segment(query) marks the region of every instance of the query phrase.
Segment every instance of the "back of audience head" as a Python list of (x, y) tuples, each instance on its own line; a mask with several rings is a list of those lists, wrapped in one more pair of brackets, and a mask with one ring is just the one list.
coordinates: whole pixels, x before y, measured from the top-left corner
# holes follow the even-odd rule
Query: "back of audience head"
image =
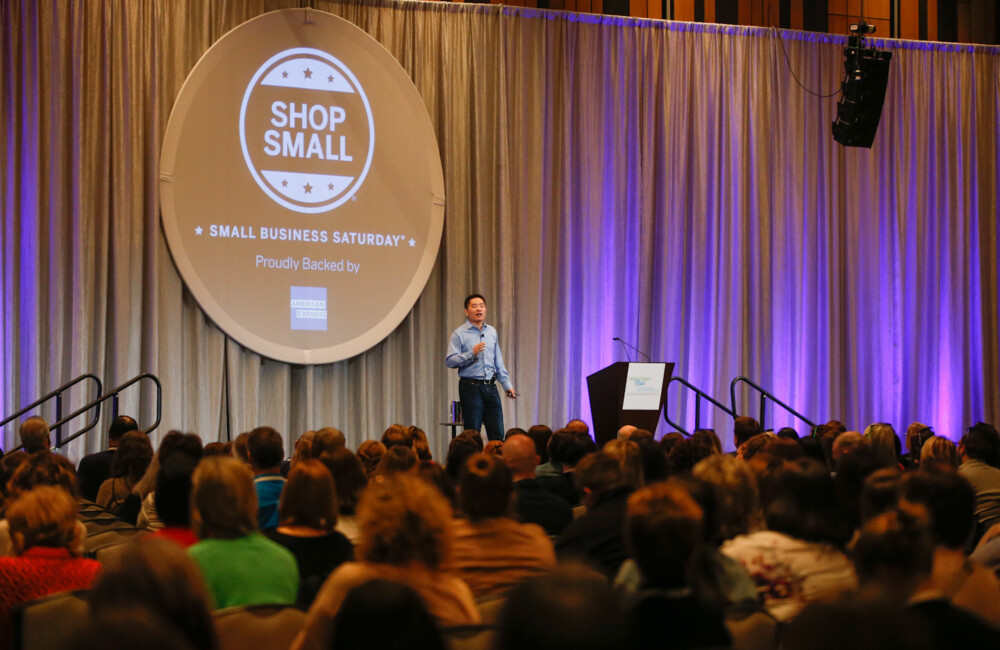
[(733, 456), (717, 454), (707, 457), (695, 465), (692, 473), (694, 477), (711, 485), (715, 493), (716, 509), (715, 515), (720, 542), (748, 532), (758, 524), (760, 516), (758, 490), (756, 480), (748, 465)]
[(507, 436), (505, 443), (505, 452), (502, 459), (510, 469), (514, 480), (526, 478), (533, 478), (535, 474), (535, 469), (539, 463), (539, 457), (533, 440), (527, 435), (516, 434)]
[(938, 468), (929, 468), (908, 472), (903, 478), (900, 485), (901, 502), (919, 504), (926, 509), (930, 517), (931, 532), (937, 543), (952, 549), (961, 549), (973, 530), (974, 520), (975, 494), (969, 482), (955, 471)]
[(200, 571), (180, 546), (163, 539), (149, 538), (126, 543), (113, 568), (107, 567), (95, 584), (89, 596), (91, 610), (96, 617), (104, 614), (113, 615), (122, 608), (141, 606), (156, 614), (184, 636), (195, 650), (213, 650), (218, 644), (211, 614), (211, 598)]
[(860, 500), (865, 479), (876, 470), (889, 467), (897, 467), (897, 464), (887, 464), (886, 459), (881, 456), (869, 446), (863, 444), (855, 447), (843, 455), (837, 462), (835, 482), (840, 500), (846, 510), (849, 522), (855, 529), (860, 523)]
[(250, 468), (238, 460), (217, 456), (202, 459), (195, 470), (192, 479), (191, 514), (193, 530), (199, 539), (235, 539), (243, 537), (257, 530), (257, 499)]
[(433, 458), (428, 440), (425, 432), (421, 429), (412, 425), (409, 429), (413, 439), (413, 449), (419, 461), (431, 461)]
[(1000, 467), (1000, 436), (994, 427), (985, 423), (978, 423), (968, 429), (960, 442), (959, 449), (963, 463), (967, 460), (977, 460), (995, 467)]
[(26, 452), (19, 450), (10, 453), (0, 459), (0, 518), (3, 518), (3, 512), (9, 496), (8, 487), (8, 483), (17, 469), (29, 456)]
[(201, 439), (198, 435), (191, 433), (183, 433), (174, 431), (163, 438), (157, 451), (157, 455), (161, 464), (166, 458), (175, 453), (181, 453), (198, 460), (204, 455), (204, 450)]
[(955, 444), (946, 438), (938, 436), (930, 436), (923, 445), (919, 452), (920, 467), (931, 466), (935, 466), (950, 467), (956, 469), (960, 466), (960, 461)]
[(685, 489), (676, 483), (669, 481), (655, 484), (636, 491), (628, 499), (625, 533), (630, 554), (636, 561), (650, 586), (667, 589), (683, 587), (691, 583), (692, 561), (696, 550), (702, 541), (703, 513), (702, 509)]
[(853, 449), (863, 444), (863, 437), (860, 432), (852, 431), (848, 431), (841, 434), (834, 439), (832, 450), (832, 457), (835, 467), (839, 460), (843, 456)]
[(233, 442), (231, 450), (233, 457), (249, 465), (250, 461), (249, 452), (247, 444), (250, 434), (249, 432), (245, 432), (239, 434)]
[(626, 424), (626, 425), (621, 426), (617, 432), (616, 437), (617, 440), (628, 440), (631, 433), (636, 430), (635, 426)]
[(247, 440), (248, 455), (252, 469), (256, 473), (277, 473), (284, 456), (284, 449), (282, 437), (276, 430), (270, 427), (265, 426), (255, 428), (250, 434)]
[(323, 453), (319, 460), (326, 468), (332, 477), (337, 498), (339, 514), (346, 516), (353, 516), (361, 496), (369, 481), (361, 461), (346, 446)]
[(674, 432), (670, 432), (664, 435), (658, 442), (667, 457), (676, 444), (685, 439), (684, 435), (676, 431)]
[(452, 511), (444, 496), (433, 486), (415, 476), (408, 474), (398, 474), (373, 482), (364, 492), (358, 506), (357, 514), (361, 535), (357, 556), (367, 562), (397, 566), (419, 564), (436, 571), (450, 556)]
[(738, 457), (744, 460), (749, 460), (760, 453), (770, 453), (771, 445), (778, 440), (773, 434), (761, 433), (750, 438), (738, 447), (737, 452)]
[(571, 431), (567, 429), (557, 429), (551, 433), (547, 447), (547, 450), (550, 462), (557, 464), (563, 464), (563, 447), (572, 435)]
[(571, 419), (564, 428), (568, 429), (568, 430), (589, 435), (589, 428), (587, 424), (583, 421), (579, 419)]
[(866, 522), (896, 507), (899, 499), (899, 492), (902, 473), (898, 468), (886, 467), (873, 472), (864, 479), (860, 497), (860, 521), (862, 525)]
[(769, 529), (803, 541), (841, 545), (847, 542), (852, 531), (837, 495), (834, 483), (826, 467), (810, 459), (802, 459), (794, 462), (787, 462), (767, 481), (761, 483), (761, 496), (765, 523)]
[(130, 431), (134, 431), (139, 429), (138, 425), (135, 419), (127, 415), (118, 415), (111, 423), (108, 430), (109, 443), (113, 446), (117, 445), (123, 435)]
[(454, 481), (448, 475), (442, 466), (432, 461), (420, 461), (415, 467), (415, 475), (434, 487), (445, 497), (454, 510), (457, 508), (457, 498)]
[(369, 650), (375, 648), (411, 648), (415, 650), (443, 650), (447, 647), (434, 619), (428, 610), (422, 598), (410, 587), (397, 582), (379, 579), (373, 579), (349, 590), (333, 622), (334, 646), (339, 650)]
[(49, 427), (45, 419), (40, 416), (31, 416), (23, 421), (19, 427), (19, 437), (23, 448), (25, 452), (31, 454), (48, 451), (50, 448)]
[(776, 435), (778, 438), (787, 439), (798, 441), (800, 437), (795, 429), (790, 427), (782, 427), (777, 431)]
[(831, 459), (832, 453), (832, 445), (829, 456), (820, 439), (814, 436), (808, 436), (800, 439), (799, 443), (802, 448), (806, 458), (810, 458), (827, 466)]
[(466, 460), (471, 456), (481, 451), (474, 441), (466, 437), (458, 436), (450, 442), (448, 449), (446, 460), (446, 472), (453, 481), (457, 482), (461, 470)]
[(904, 437), (905, 441), (906, 451), (911, 461), (918, 462), (920, 457), (923, 446), (927, 440), (935, 435), (931, 427), (919, 422), (913, 422), (908, 426)]
[(306, 431), (294, 442), (293, 453), (291, 461), (292, 465), (302, 460), (309, 458), (315, 458), (312, 452), (312, 443), (316, 435), (316, 431)]
[(477, 451), (481, 452), (484, 450), (485, 444), (481, 432), (476, 430), (468, 429), (464, 429), (457, 437), (473, 442), (477, 446)]
[(206, 444), (203, 448), (203, 457), (219, 455), (231, 455), (231, 451), (230, 451), (232, 443), (213, 442)]
[(135, 430), (124, 434), (119, 442), (118, 449), (114, 456), (111, 468), (111, 478), (126, 477), (132, 484), (142, 478), (151, 463), (154, 454), (152, 446), (147, 435), (143, 431)]
[(602, 451), (616, 458), (622, 469), (625, 482), (634, 490), (643, 486), (645, 482), (644, 477), (641, 451), (637, 443), (629, 441), (620, 441), (616, 439), (608, 442), (604, 447)]
[(578, 464), (574, 474), (574, 481), (579, 492), (584, 495), (584, 500), (588, 507), (593, 507), (606, 495), (614, 490), (627, 487), (628, 485), (620, 464), (615, 457), (605, 452), (593, 452), (583, 458)]
[(626, 626), (624, 617), (605, 577), (583, 568), (564, 566), (546, 575), (524, 581), (510, 592), (499, 617), (499, 628), (494, 649), (499, 650), (551, 650), (555, 648), (571, 648), (575, 650), (618, 650), (626, 646)]
[(671, 475), (681, 474), (690, 472), (699, 461), (714, 454), (714, 447), (707, 441), (703, 439), (698, 440), (691, 438), (686, 438), (675, 444), (667, 456), (668, 467)]
[(905, 602), (932, 571), (934, 551), (934, 542), (930, 532), (927, 512), (921, 507), (904, 504), (900, 507), (893, 507), (867, 521), (861, 529), (852, 549), (852, 555), (863, 593), (876, 598), (883, 598), (896, 602)]
[(393, 424), (386, 429), (381, 438), (381, 442), (385, 445), (386, 449), (388, 450), (395, 446), (403, 446), (412, 449), (413, 443), (413, 437), (409, 430), (401, 425), (397, 424)]
[(366, 475), (371, 476), (387, 450), (381, 441), (367, 440), (360, 445), (357, 452), (357, 456), (363, 465)]
[(698, 429), (692, 433), (691, 438), (699, 441), (700, 442), (707, 442), (713, 449), (715, 453), (722, 453), (722, 446), (721, 441), (713, 429)]
[(752, 437), (761, 433), (761, 429), (760, 425), (754, 418), (747, 416), (739, 416), (734, 419), (733, 429), (735, 446), (737, 449)]
[(597, 450), (596, 444), (587, 432), (569, 430), (569, 434), (563, 441), (559, 448), (560, 450), (561, 462), (565, 470), (570, 470), (576, 467), (583, 457)]
[(835, 419), (832, 419), (827, 422), (825, 426), (830, 430), (832, 430), (839, 434), (847, 431), (846, 425), (840, 421)]
[(332, 427), (325, 427), (316, 431), (312, 438), (310, 445), (309, 457), (314, 458), (318, 458), (325, 452), (340, 448), (346, 447), (346, 439), (344, 434), (339, 429)]
[(540, 459), (540, 464), (549, 462), (549, 448), (548, 450), (549, 441), (553, 434), (551, 429), (547, 425), (537, 424), (528, 429), (527, 434), (534, 442), (536, 447), (536, 452)]
[(334, 530), (337, 522), (338, 504), (333, 478), (323, 463), (315, 459), (308, 459), (300, 462), (291, 468), (279, 500), (279, 526), (304, 527), (329, 534)]
[(513, 491), (513, 484), (511, 471), (501, 459), (484, 454), (477, 454), (468, 458), (460, 474), (458, 494), (459, 505), (462, 512), (473, 522), (510, 515), (511, 499)]
[(901, 445), (900, 441), (891, 425), (887, 423), (875, 423), (866, 428), (864, 435), (864, 443), (875, 451), (885, 464), (898, 464), (901, 451)]
[(172, 454), (162, 461), (157, 476), (153, 497), (157, 515), (166, 526), (187, 528), (191, 526), (190, 507), (190, 500), (192, 488), (192, 477), (199, 460), (186, 454)]
[(81, 539), (78, 538), (77, 519), (78, 508), (76, 499), (61, 487), (53, 485), (41, 485), (18, 495), (7, 504), (6, 513), (14, 555), (21, 555), (26, 551), (34, 547), (62, 548), (79, 555)]
[(643, 440), (655, 441), (655, 437), (652, 432), (645, 429), (637, 428), (629, 434), (627, 439), (640, 445)]
[(652, 439), (641, 439), (638, 443), (642, 460), (643, 476), (645, 484), (649, 484), (655, 482), (666, 479), (669, 475), (669, 469), (667, 461), (667, 456), (661, 445)]
[(78, 482), (75, 470), (71, 462), (63, 456), (52, 454), (26, 454), (23, 460), (17, 466), (7, 484), (8, 495), (9, 499), (13, 500), (23, 493), (42, 485), (51, 485), (60, 487), (65, 490), (74, 498), (79, 498)]
[(398, 473), (409, 471), (417, 462), (417, 458), (412, 449), (412, 448), (400, 445), (396, 445), (389, 448), (377, 466), (375, 472), (375, 476), (387, 476)]

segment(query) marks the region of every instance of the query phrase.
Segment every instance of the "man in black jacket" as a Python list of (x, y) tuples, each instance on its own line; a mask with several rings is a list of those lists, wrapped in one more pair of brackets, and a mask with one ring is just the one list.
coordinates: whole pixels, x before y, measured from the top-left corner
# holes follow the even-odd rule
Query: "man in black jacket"
[(511, 470), (514, 486), (517, 513), (521, 521), (539, 524), (551, 536), (558, 535), (572, 521), (572, 510), (568, 502), (544, 488), (535, 476), (535, 469), (540, 461), (533, 440), (525, 434), (515, 434), (507, 437), (503, 446), (502, 458)]
[(138, 430), (137, 422), (131, 417), (126, 415), (121, 415), (114, 419), (109, 428), (108, 436), (110, 449), (85, 456), (81, 460), (77, 471), (81, 497), (91, 501), (95, 500), (101, 484), (110, 477), (112, 463), (121, 437), (129, 431)]

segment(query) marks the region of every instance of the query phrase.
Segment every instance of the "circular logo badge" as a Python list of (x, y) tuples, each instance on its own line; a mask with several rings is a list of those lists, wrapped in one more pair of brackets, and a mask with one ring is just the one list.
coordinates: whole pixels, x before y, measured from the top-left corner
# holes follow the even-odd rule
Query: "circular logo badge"
[(276, 54), (259, 68), (248, 85), (241, 106), (239, 128), (244, 159), (258, 186), (279, 205), (300, 213), (317, 213), (332, 210), (351, 198), (363, 183), (371, 164), (375, 143), (374, 121), (368, 99), (356, 76), (340, 61), (324, 51), (310, 48), (294, 48)]
[(420, 295), (432, 271), (440, 245), (444, 218), (444, 182), (436, 136), (421, 97), (403, 67), (376, 41), (350, 22), (321, 11), (297, 9), (271, 12), (240, 25), (213, 44), (190, 73), (177, 98), (165, 131), (160, 161), (160, 195), (163, 232), (178, 272), (204, 312), (236, 341), (266, 357), (297, 364), (329, 363), (355, 356), (380, 342), (402, 322)]

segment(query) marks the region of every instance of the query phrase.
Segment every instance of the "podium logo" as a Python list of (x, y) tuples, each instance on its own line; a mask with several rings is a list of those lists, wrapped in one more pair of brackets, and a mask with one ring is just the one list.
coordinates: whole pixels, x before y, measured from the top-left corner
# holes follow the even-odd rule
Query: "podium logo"
[(274, 55), (258, 69), (246, 89), (241, 107), (239, 128), (243, 154), (250, 173), (264, 193), (281, 206), (300, 213), (320, 213), (332, 210), (349, 200), (360, 188), (371, 166), (375, 135), (371, 108), (360, 82), (345, 65), (330, 54), (314, 48), (292, 48)]

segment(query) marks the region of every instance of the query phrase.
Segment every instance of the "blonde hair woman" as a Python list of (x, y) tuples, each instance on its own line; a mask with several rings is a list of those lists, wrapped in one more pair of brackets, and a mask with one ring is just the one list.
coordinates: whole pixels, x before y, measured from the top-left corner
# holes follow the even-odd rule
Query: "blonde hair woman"
[(200, 541), (189, 548), (189, 554), (199, 566), (217, 608), (256, 604), (293, 604), (296, 600), (299, 584), (298, 568), (294, 557), (287, 549), (261, 535), (257, 529), (257, 499), (250, 467), (236, 459), (223, 456), (212, 456), (201, 461), (192, 476), (191, 513), (193, 529)]
[(398, 474), (385, 478), (376, 478), (365, 491), (358, 506), (357, 514), (362, 540), (357, 550), (358, 562), (348, 562), (338, 567), (324, 584), (309, 612), (305, 629), (293, 648), (329, 648), (335, 635), (334, 619), (347, 595), (353, 588), (373, 579), (386, 579), (408, 585), (420, 594), (432, 615), (443, 625), (475, 624), (480, 618), (471, 590), (461, 579), (440, 569), (450, 558), (452, 539), (451, 527), (452, 511), (447, 501), (435, 487), (410, 474)]
[(947, 438), (936, 436), (931, 436), (923, 445), (920, 451), (920, 464), (922, 468), (927, 467), (932, 464), (949, 467), (956, 470), (960, 465), (960, 461), (955, 444)]

